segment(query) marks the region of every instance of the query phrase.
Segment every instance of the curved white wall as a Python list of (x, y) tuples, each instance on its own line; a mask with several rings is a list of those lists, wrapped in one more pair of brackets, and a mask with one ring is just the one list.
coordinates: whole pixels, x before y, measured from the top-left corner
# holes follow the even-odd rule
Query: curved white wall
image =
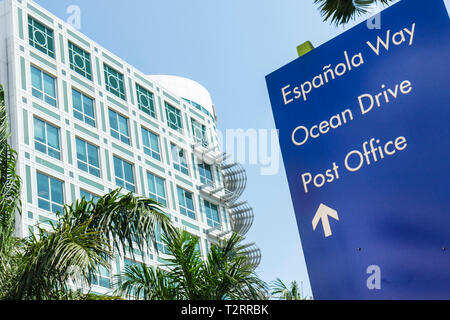
[(207, 89), (197, 82), (187, 78), (177, 76), (165, 75), (147, 75), (150, 79), (161, 84), (161, 86), (166, 88), (176, 95), (178, 96), (195, 102), (203, 107), (215, 117), (216, 115), (213, 105), (211, 97)]

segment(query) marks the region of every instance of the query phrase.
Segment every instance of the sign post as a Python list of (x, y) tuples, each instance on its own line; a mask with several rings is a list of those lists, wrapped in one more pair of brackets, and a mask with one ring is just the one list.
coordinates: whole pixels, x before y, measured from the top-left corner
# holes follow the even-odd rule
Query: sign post
[(450, 30), (449, 17), (443, 0), (418, 1), (411, 0), (400, 2), (383, 11), (381, 29), (369, 29), (364, 22), (270, 74), (266, 79), (276, 125), (279, 130), (279, 139), (312, 288), (315, 299), (450, 299), (450, 184)]

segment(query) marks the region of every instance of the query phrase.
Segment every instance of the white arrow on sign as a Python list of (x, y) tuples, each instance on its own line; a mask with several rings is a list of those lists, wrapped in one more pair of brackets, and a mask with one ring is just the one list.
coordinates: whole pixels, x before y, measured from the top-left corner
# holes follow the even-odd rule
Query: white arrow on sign
[(317, 226), (320, 221), (322, 221), (323, 230), (324, 230), (325, 237), (328, 237), (332, 235), (331, 229), (329, 221), (329, 217), (331, 217), (336, 220), (339, 221), (339, 219), (337, 211), (321, 203), (312, 221), (313, 230), (315, 231)]

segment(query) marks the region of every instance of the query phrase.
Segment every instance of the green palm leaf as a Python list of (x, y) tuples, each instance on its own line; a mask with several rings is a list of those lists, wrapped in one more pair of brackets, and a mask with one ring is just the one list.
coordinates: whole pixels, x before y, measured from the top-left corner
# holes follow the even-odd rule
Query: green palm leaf
[(71, 225), (64, 222), (53, 227), (53, 231), (47, 231), (39, 227), (39, 236), (32, 235), (29, 239), (25, 239), (19, 268), (6, 295), (7, 299), (21, 300), (26, 299), (40, 300), (53, 299), (60, 299), (62, 292), (69, 291), (69, 278), (79, 287), (87, 284), (90, 278), (95, 272), (98, 265), (108, 265), (104, 257), (110, 253), (110, 249), (107, 239), (103, 238), (101, 234), (90, 229), (89, 224)]
[(229, 239), (211, 247), (205, 260), (203, 259), (198, 249), (198, 239), (185, 231), (176, 231), (175, 233), (165, 236), (163, 240), (171, 257), (163, 268), (158, 267), (154, 269), (144, 265), (128, 267), (120, 276), (119, 294), (134, 298), (158, 300), (172, 300), (176, 299), (185, 300), (259, 299), (266, 299), (266, 285), (254, 272), (253, 268), (248, 262), (244, 250), (246, 246), (241, 245), (242, 237), (234, 233)]
[(271, 290), (271, 293), (273, 297), (274, 295), (277, 299), (284, 300), (305, 300), (308, 298), (303, 295), (303, 291), (301, 287), (299, 287), (298, 283), (295, 281), (292, 282), (289, 289), (286, 285), (281, 279), (277, 278), (271, 285), (272, 292)]
[(139, 265), (127, 266), (123, 274), (117, 276), (118, 282), (118, 293), (130, 299), (138, 298), (148, 300), (179, 300), (180, 292), (178, 289), (176, 284), (166, 271), (159, 268), (154, 269), (154, 268), (141, 264)]
[(368, 13), (368, 7), (379, 2), (386, 5), (395, 0), (354, 0), (356, 1), (348, 0), (314, 0), (314, 3), (319, 5), (319, 9), (325, 21), (329, 20), (336, 25), (345, 24), (359, 16)]
[(5, 103), (5, 92), (0, 84), (0, 298), (3, 288), (8, 288), (11, 282), (12, 277), (16, 271), (18, 264), (18, 253), (20, 249), (20, 241), (14, 237), (15, 227), (15, 216), (16, 212), (20, 214), (20, 196), (21, 180), (16, 171), (16, 152), (12, 149), (8, 143), (10, 132), (7, 110)]
[(132, 248), (133, 244), (137, 244), (142, 251), (146, 245), (150, 247), (151, 243), (156, 243), (156, 236), (159, 227), (168, 234), (172, 233), (174, 229), (168, 216), (159, 209), (158, 203), (149, 198), (137, 197), (130, 193), (124, 195), (120, 195), (121, 189), (117, 189), (105, 195), (95, 202), (82, 199), (70, 206), (66, 206), (64, 216), (61, 218), (68, 223), (74, 225), (81, 223), (89, 222), (89, 227), (100, 233), (118, 248)]

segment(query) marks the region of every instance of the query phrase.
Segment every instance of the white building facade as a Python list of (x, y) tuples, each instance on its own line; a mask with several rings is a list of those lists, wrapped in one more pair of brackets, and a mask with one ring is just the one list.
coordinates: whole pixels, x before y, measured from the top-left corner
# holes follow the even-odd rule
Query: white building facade
[[(95, 198), (118, 188), (157, 200), (176, 226), (183, 228), (200, 239), (200, 250), (205, 256), (211, 244), (235, 231), (245, 236), (253, 222), (253, 209), (240, 199), (246, 183), (245, 171), (238, 163), (225, 164), (226, 154), (221, 152), (217, 135), (215, 107), (207, 90), (199, 84), (189, 79), (172, 76), (149, 76), (119, 58), (37, 4), (28, 0), (0, 0), (0, 83), (4, 87), (12, 130), (11, 145), (18, 153), (18, 171), (23, 181), (22, 196), (22, 215), (17, 215), (17, 235), (26, 237), (33, 233), (37, 224), (44, 227), (57, 220), (56, 214), (62, 207), (84, 197)], [(164, 264), (165, 255), (162, 243), (156, 243), (161, 250), (145, 252), (134, 249), (134, 256), (127, 251), (117, 252), (109, 269), (99, 270), (98, 278), (93, 280), (92, 292), (103, 293), (110, 291), (113, 281), (112, 276), (122, 271), (126, 265), (142, 262), (151, 265)], [(248, 250), (249, 259), (256, 267), (260, 260), (259, 248), (253, 247)]]

